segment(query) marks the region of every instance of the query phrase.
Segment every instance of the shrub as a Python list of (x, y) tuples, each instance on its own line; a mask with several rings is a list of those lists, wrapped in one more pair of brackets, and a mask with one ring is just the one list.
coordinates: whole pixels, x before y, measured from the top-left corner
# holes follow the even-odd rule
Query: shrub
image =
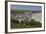
[(42, 25), (39, 21), (35, 21), (35, 19), (32, 19), (30, 25), (37, 27), (41, 27)]
[(17, 20), (11, 19), (11, 22), (15, 23), (19, 23), (19, 21)]

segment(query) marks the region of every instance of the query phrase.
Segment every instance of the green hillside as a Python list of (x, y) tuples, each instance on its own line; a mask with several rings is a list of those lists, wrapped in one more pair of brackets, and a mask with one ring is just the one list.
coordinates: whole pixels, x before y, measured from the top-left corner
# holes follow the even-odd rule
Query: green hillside
[(28, 13), (32, 13), (32, 11), (30, 10), (11, 10), (11, 13), (20, 14)]

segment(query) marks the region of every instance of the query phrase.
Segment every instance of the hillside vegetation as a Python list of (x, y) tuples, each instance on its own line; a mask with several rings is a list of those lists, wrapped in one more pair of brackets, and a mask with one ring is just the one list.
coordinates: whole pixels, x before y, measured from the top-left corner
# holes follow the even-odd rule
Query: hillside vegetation
[(18, 21), (14, 20), (11, 19), (11, 29), (20, 28), (37, 28), (42, 26), (40, 22), (39, 21), (35, 21), (35, 19), (33, 19), (29, 22), (23, 22), (22, 20), (20, 24)]
[(11, 10), (11, 13), (20, 14), (28, 13), (32, 13), (32, 11), (30, 10)]

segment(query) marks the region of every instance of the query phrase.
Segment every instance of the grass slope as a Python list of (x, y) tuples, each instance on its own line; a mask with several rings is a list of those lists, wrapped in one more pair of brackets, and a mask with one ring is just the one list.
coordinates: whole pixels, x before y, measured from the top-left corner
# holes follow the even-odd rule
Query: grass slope
[[(39, 21), (35, 21), (35, 19), (33, 19), (29, 22), (23, 22), (23, 21), (20, 23), (17, 21), (11, 19), (11, 29), (20, 28), (34, 28), (41, 27), (42, 26), (40, 22)], [(25, 24), (25, 25), (24, 26), (24, 24)]]

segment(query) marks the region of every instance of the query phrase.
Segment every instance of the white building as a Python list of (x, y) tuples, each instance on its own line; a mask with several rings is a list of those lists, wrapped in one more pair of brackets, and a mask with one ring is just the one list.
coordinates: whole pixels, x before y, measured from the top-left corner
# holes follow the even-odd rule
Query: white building
[(16, 18), (19, 22), (20, 23), (22, 21), (26, 21), (30, 22), (32, 18), (32, 14), (26, 13), (24, 14), (19, 14), (15, 16), (12, 15), (12, 19), (16, 20)]

